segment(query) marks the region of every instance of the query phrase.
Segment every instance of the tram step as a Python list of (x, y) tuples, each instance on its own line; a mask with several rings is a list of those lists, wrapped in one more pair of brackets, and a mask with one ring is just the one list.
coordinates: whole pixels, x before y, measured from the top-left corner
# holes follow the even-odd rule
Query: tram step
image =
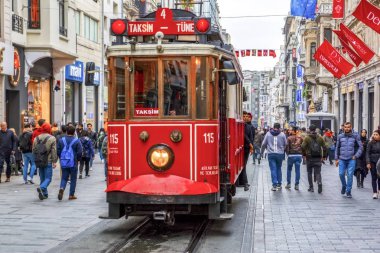
[(216, 220), (231, 220), (233, 218), (234, 214), (232, 213), (221, 213), (219, 217), (216, 218)]
[(100, 215), (99, 214), (98, 218), (103, 219), (118, 219), (121, 217), (111, 217), (107, 214), (109, 213), (105, 213)]

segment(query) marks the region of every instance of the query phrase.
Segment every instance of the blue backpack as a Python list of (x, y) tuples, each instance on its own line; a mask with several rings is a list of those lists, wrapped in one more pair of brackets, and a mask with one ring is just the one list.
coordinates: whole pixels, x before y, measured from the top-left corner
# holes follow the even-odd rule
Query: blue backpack
[(76, 137), (68, 146), (65, 137), (63, 137), (62, 140), (64, 144), (64, 148), (61, 153), (60, 158), (61, 167), (64, 168), (73, 168), (75, 164), (75, 159), (74, 152), (72, 146), (75, 143), (77, 139)]

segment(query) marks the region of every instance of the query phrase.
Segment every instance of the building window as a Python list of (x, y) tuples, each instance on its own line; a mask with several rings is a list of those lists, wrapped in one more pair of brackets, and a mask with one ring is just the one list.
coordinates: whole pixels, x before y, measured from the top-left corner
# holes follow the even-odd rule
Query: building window
[(98, 42), (98, 22), (90, 17), (86, 15), (84, 17), (84, 37), (94, 42)]
[(74, 11), (75, 21), (75, 28), (76, 34), (80, 35), (80, 12), (78, 11)]
[(314, 42), (313, 41), (310, 45), (310, 67), (314, 67), (316, 66), (316, 62), (314, 58), (314, 55), (316, 51), (316, 43)]
[(65, 1), (61, 0), (59, 2), (59, 31), (60, 35), (67, 36), (67, 29), (65, 27), (65, 9), (64, 2)]
[(28, 3), (28, 20), (29, 18), (28, 27), (30, 29), (40, 29), (40, 0), (29, 0)]
[(331, 28), (324, 28), (324, 38), (331, 43), (332, 43), (332, 32)]

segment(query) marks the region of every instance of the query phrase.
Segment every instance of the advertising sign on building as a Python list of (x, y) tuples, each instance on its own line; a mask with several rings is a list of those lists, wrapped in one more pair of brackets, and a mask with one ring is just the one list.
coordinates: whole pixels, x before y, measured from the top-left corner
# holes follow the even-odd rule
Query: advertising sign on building
[(65, 79), (69, 81), (82, 83), (84, 74), (83, 62), (79, 61), (75, 61), (75, 63), (70, 65), (66, 65), (65, 72)]

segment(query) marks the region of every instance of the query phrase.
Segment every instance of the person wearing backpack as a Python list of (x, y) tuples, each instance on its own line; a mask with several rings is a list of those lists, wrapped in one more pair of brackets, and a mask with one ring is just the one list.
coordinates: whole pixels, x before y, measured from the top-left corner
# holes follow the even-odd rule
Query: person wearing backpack
[[(30, 184), (34, 184), (33, 179), (34, 174), (36, 170), (36, 164), (35, 166), (34, 156), (32, 152), (32, 130), (31, 125), (28, 123), (24, 125), (24, 129), (22, 134), (20, 135), (19, 140), (19, 146), (22, 153), (24, 166), (23, 164), (23, 176), (24, 182), (26, 185), (29, 181)], [(30, 174), (28, 180), (28, 171), (29, 163), (31, 166)]]
[(55, 169), (58, 158), (57, 156), (56, 141), (55, 137), (51, 135), (51, 127), (49, 123), (45, 122), (39, 129), (39, 135), (34, 139), (33, 144), (33, 152), (36, 166), (39, 170), (40, 181), (40, 185), (37, 189), (39, 199), (42, 200), (48, 198), (48, 191), (47, 189), (52, 180), (53, 168)]
[(87, 177), (91, 176), (89, 175), (89, 171), (90, 159), (94, 159), (94, 146), (91, 140), (88, 136), (88, 132), (85, 130), (83, 130), (82, 133), (82, 137), (80, 137), (80, 141), (82, 145), (82, 157), (81, 157), (79, 169), (80, 171), (79, 179), (82, 179), (83, 169), (85, 165), (85, 176)]
[(294, 164), (295, 168), (295, 190), (299, 190), (300, 172), (300, 168), (302, 161), (302, 149), (301, 147), (303, 140), (298, 134), (298, 128), (294, 126), (290, 129), (289, 133), (290, 135), (287, 139), (286, 153), (288, 157), (287, 166), (287, 184), (285, 188), (287, 189), (291, 189), (291, 176), (293, 164)]
[[(344, 125), (344, 133), (340, 134), (337, 140), (335, 154), (336, 167), (340, 166), (339, 167), (339, 174), (342, 185), (341, 194), (344, 195), (345, 193), (347, 198), (352, 198), (351, 192), (353, 180), (353, 176), (356, 166), (356, 160), (361, 156), (363, 148), (361, 140), (359, 134), (352, 132), (352, 126), (350, 122), (346, 122)], [(347, 173), (347, 183), (346, 180), (346, 171)]]
[(62, 200), (65, 189), (70, 176), (71, 179), (69, 196), (69, 200), (74, 200), (78, 198), (75, 195), (76, 184), (78, 171), (78, 161), (80, 161), (82, 156), (82, 146), (80, 141), (75, 136), (75, 127), (70, 125), (67, 129), (67, 135), (59, 139), (57, 147), (57, 153), (60, 160), (60, 164), (62, 175), (60, 185), (60, 189), (58, 195), (58, 200)]
[(309, 134), (305, 138), (301, 146), (303, 155), (306, 159), (306, 163), (308, 176), (309, 189), (307, 190), (310, 192), (314, 192), (313, 179), (313, 170), (314, 172), (314, 179), (317, 183), (318, 187), (318, 193), (322, 193), (322, 182), (321, 171), (322, 161), (327, 158), (327, 148), (325, 143), (320, 135), (316, 131), (316, 125), (309, 125)]

